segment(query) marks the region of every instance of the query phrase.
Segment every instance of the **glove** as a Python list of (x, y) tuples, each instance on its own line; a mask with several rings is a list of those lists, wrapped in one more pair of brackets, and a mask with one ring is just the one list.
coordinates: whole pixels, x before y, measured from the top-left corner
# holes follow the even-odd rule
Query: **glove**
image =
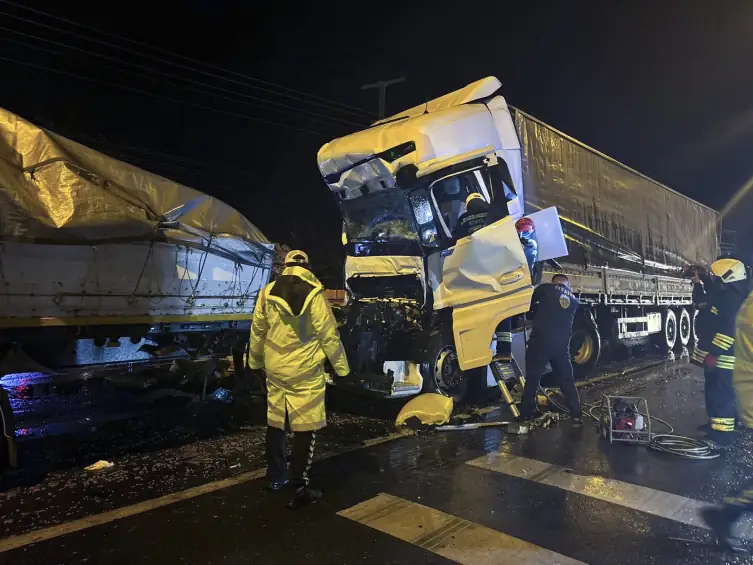
[(352, 373), (348, 373), (347, 375), (338, 377), (337, 384), (343, 386), (354, 386), (358, 384), (358, 381)]
[(711, 355), (707, 355), (704, 360), (704, 364), (707, 368), (712, 369), (716, 368), (717, 364), (717, 357)]

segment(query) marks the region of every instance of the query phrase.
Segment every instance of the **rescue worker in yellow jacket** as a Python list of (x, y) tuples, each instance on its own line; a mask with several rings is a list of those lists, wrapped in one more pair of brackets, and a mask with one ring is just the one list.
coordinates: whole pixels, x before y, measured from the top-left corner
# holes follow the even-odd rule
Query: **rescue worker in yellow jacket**
[[(753, 293), (751, 293), (741, 308), (736, 320), (735, 343), (736, 360), (733, 375), (733, 382), (739, 416), (745, 425), (747, 435), (753, 435)], [(721, 544), (728, 550), (740, 550), (742, 546), (739, 539), (732, 537), (733, 526), (744, 514), (753, 512), (753, 480), (748, 480), (739, 488), (725, 498), (722, 506), (704, 508), (701, 513), (705, 522), (716, 534)]]
[[(309, 269), (308, 255), (301, 251), (292, 251), (285, 257), (285, 269), (278, 279), (264, 288), (259, 294), (255, 308), (251, 331), (249, 363), (251, 369), (265, 369), (267, 385), (267, 425), (266, 444), (268, 489), (278, 491), (291, 482), (297, 492), (288, 507), (295, 508), (301, 505), (316, 502), (321, 496), (321, 492), (309, 487), (309, 472), (313, 457), (317, 431), (326, 425), (325, 404), (326, 373), (324, 368), (325, 360), (329, 360), (337, 375), (344, 377), (351, 371), (336, 326), (336, 322), (325, 297), (322, 284)], [(289, 478), (286, 453), (286, 423), (294, 434)]]
[(705, 368), (704, 376), (705, 380), (706, 406), (710, 427), (708, 439), (720, 446), (728, 446), (734, 442), (735, 423), (736, 417), (735, 396), (732, 380), (736, 359), (735, 321), (741, 306), (747, 295), (747, 274), (744, 263), (731, 257), (718, 260), (711, 265), (711, 272), (714, 277), (714, 283), (709, 302), (710, 310), (709, 336), (711, 340), (704, 362)]

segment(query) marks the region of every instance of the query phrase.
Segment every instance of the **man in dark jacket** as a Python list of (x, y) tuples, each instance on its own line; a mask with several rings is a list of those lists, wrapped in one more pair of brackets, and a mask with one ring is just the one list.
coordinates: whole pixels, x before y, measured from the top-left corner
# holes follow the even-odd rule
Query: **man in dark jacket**
[[(745, 425), (741, 448), (742, 453), (749, 452), (753, 434), (753, 293), (751, 293), (738, 313), (735, 332), (736, 358), (733, 376), (733, 384), (740, 417)], [(753, 513), (753, 480), (748, 479), (743, 481), (734, 491), (726, 496), (722, 505), (703, 509), (701, 515), (706, 524), (713, 530), (722, 546), (726, 549), (736, 551), (744, 551), (744, 546), (733, 533), (735, 524), (745, 515)]]
[(469, 194), (465, 201), (466, 211), (459, 217), (457, 226), (453, 235), (457, 241), (469, 236), (485, 226), (490, 207), (481, 194), (474, 192)]
[(526, 381), (520, 407), (521, 418), (528, 419), (535, 417), (537, 409), (536, 404), (536, 397), (540, 382), (547, 364), (551, 363), (552, 369), (559, 379), (561, 391), (575, 425), (582, 426), (582, 411), (578, 393), (575, 385), (572, 365), (569, 350), (569, 344), (575, 314), (579, 306), (579, 301), (571, 291), (568, 278), (562, 274), (553, 275), (551, 284), (543, 284), (535, 289), (531, 304), (531, 312), (534, 316), (533, 325), (526, 353)]
[(710, 317), (710, 311), (709, 302), (712, 286), (708, 272), (705, 268), (698, 266), (691, 266), (687, 270), (693, 284), (693, 289), (692, 298), (693, 306), (698, 313), (694, 323), (696, 341), (691, 356), (691, 362), (699, 366), (703, 366), (705, 358), (709, 350), (711, 338), (709, 335)]
[(743, 263), (733, 258), (724, 258), (712, 263), (711, 270), (715, 283), (709, 302), (710, 326), (709, 335), (711, 339), (708, 352), (704, 360), (705, 369), (704, 374), (705, 381), (706, 407), (710, 426), (709, 439), (720, 446), (728, 446), (734, 442), (736, 415), (735, 396), (732, 379), (736, 358), (735, 324), (738, 313), (747, 296), (747, 273)]

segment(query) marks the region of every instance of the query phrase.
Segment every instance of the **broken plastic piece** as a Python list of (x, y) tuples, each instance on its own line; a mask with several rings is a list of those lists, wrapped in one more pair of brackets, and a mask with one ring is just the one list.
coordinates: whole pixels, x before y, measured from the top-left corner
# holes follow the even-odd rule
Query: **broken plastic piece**
[(408, 420), (415, 418), (424, 426), (437, 426), (445, 424), (449, 422), (453, 407), (453, 402), (452, 398), (435, 393), (427, 393), (418, 396), (407, 403), (401, 410), (396, 419), (395, 425), (400, 426), (408, 423)]
[(95, 471), (102, 470), (114, 467), (116, 465), (113, 463), (105, 460), (101, 460), (91, 465), (86, 467), (85, 470), (90, 471)]
[(507, 433), (517, 435), (526, 435), (529, 431), (529, 426), (527, 423), (513, 422), (508, 425), (507, 429)]

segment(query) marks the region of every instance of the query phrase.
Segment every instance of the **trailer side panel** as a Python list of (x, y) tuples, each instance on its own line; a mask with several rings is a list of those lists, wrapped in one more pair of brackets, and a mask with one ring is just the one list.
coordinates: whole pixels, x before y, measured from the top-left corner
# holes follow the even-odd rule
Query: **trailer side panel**
[(588, 147), (520, 111), (515, 111), (515, 125), (522, 147), (524, 194), (527, 214), (555, 205), (563, 221), (570, 252), (568, 262), (587, 267), (613, 267), (646, 273), (665, 274), (675, 273), (687, 263), (713, 262), (718, 253), (718, 215), (716, 211), (688, 198)]

